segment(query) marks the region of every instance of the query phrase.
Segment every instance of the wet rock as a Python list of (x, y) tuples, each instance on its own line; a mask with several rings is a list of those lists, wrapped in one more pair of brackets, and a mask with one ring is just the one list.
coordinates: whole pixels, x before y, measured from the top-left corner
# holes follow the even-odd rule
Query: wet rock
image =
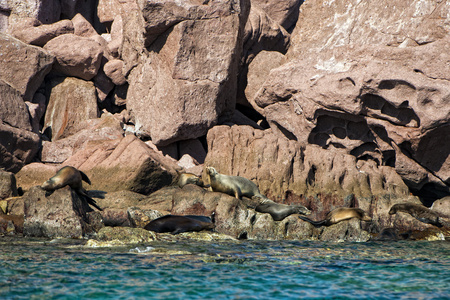
[(53, 55), (41, 48), (28, 45), (10, 36), (2, 34), (0, 37), (0, 79), (19, 93), (25, 101), (30, 101), (37, 90), (43, 81), (45, 76), (50, 72), (53, 63), (55, 59)]
[(86, 235), (93, 233), (102, 226), (98, 211), (94, 213), (85, 200), (69, 187), (65, 187), (57, 190), (50, 194), (39, 187), (32, 187), (24, 196), (24, 215), (25, 219), (24, 224), (24, 236), (46, 237), (81, 238)]
[(156, 240), (156, 236), (155, 233), (146, 230), (141, 228), (119, 227), (103, 227), (98, 233), (96, 239), (99, 241), (111, 242), (112, 241), (118, 241), (120, 242), (113, 242), (117, 244), (123, 243), (121, 244), (136, 244), (147, 243)]
[(56, 57), (56, 62), (53, 68), (53, 70), (67, 76), (78, 77), (85, 80), (90, 80), (96, 75), (100, 67), (103, 51), (102, 46), (97, 42), (89, 38), (78, 36), (74, 34), (64, 34), (49, 41), (43, 48)]
[(10, 215), (2, 214), (0, 211), (0, 235), (6, 234), (8, 235), (19, 234), (23, 234), (24, 216), (22, 215)]

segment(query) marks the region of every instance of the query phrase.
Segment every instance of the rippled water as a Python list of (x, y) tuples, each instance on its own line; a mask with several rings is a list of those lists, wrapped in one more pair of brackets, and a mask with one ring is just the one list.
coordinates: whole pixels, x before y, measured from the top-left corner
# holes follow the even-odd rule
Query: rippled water
[(2, 265), (0, 273), (0, 299), (274, 299), (428, 299), (450, 299), (450, 242), (400, 242), (336, 243), (285, 241), (240, 241), (210, 242), (188, 241), (175, 243), (161, 242), (129, 247), (93, 249), (73, 244), (77, 241), (53, 242), (36, 239), (0, 238), (0, 257)]

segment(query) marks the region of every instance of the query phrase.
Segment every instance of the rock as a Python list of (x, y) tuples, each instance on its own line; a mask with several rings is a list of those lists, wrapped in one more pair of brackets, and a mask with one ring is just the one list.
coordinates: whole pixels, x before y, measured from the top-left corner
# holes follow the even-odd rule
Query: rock
[(104, 65), (103, 69), (105, 73), (112, 81), (115, 85), (122, 85), (126, 83), (126, 79), (122, 72), (123, 65), (123, 61), (118, 59), (114, 59), (109, 61)]
[(132, 226), (132, 227), (143, 228), (150, 222), (153, 220), (163, 216), (163, 214), (156, 210), (141, 210), (140, 208), (136, 207), (130, 207), (127, 211), (128, 217)]
[(25, 219), (24, 224), (24, 236), (48, 237), (53, 238), (59, 237), (68, 238), (82, 238), (84, 235), (91, 234), (101, 227), (101, 220), (93, 215), (89, 216), (88, 212), (92, 211), (87, 202), (81, 199), (70, 187), (66, 187), (56, 190), (49, 196), (44, 190), (39, 187), (32, 187), (24, 196), (25, 205), (24, 212)]
[(0, 79), (0, 120), (9, 125), (16, 128), (31, 131), (32, 127), (30, 121), (27, 106), (23, 100), (22, 96), (19, 91), (16, 90)]
[(46, 106), (47, 99), (46, 98), (45, 94), (41, 93), (42, 92), (36, 92), (33, 98), (32, 102), (24, 102), (27, 106), (30, 118), (32, 130), (32, 132), (37, 133), (41, 132), (41, 120), (45, 114)]
[(430, 190), (434, 190), (433, 199), (442, 197), (449, 193), (448, 178), (448, 148), (447, 141), (438, 137), (447, 136), (450, 127), (447, 126), (449, 116), (448, 110), (444, 109), (446, 96), (450, 92), (442, 80), (447, 77), (448, 65), (442, 62), (450, 59), (447, 54), (442, 52), (448, 43), (448, 39), (443, 39), (433, 43), (418, 47), (400, 48), (381, 46), (345, 46), (291, 62), (273, 70), (254, 100), (259, 107), (264, 108), (264, 114), (272, 128), (277, 130), (289, 138), (304, 143), (316, 144), (325, 149), (344, 149), (358, 160), (374, 160), (377, 164), (394, 167), (413, 191), (425, 197)]
[(78, 13), (73, 17), (71, 21), (72, 21), (74, 29), (74, 34), (78, 36), (85, 37), (97, 36), (98, 34), (95, 30), (93, 26), (88, 22), (82, 14)]
[[(130, 70), (136, 61), (134, 57), (139, 57), (138, 64), (127, 77), (130, 85), (127, 96), (127, 108), (134, 119), (138, 135), (151, 137), (153, 143), (159, 146), (164, 146), (179, 140), (192, 139), (204, 135), (209, 128), (218, 122), (219, 117), (228, 117), (234, 111), (237, 67), (241, 46), (240, 38), (246, 16), (244, 1), (235, 4), (228, 1), (211, 2), (207, 5), (197, 5), (167, 1), (145, 2), (142, 11), (138, 11), (134, 22), (132, 16), (126, 21), (133, 24), (124, 24), (124, 43), (122, 56), (124, 60), (126, 73)], [(144, 18), (145, 23), (139, 25), (138, 18)], [(148, 51), (141, 53), (144, 45), (148, 47)], [(210, 18), (219, 14), (220, 18)], [(154, 7), (159, 9), (149, 9)], [(166, 30), (172, 26), (171, 30)]]
[(31, 17), (36, 19), (44, 24), (51, 24), (56, 22), (60, 20), (61, 8), (61, 4), (59, 0), (13, 0), (7, 2), (11, 11), (10, 23), (22, 22), (20, 21), (27, 17)]
[(107, 76), (103, 70), (104, 69), (100, 69), (96, 76), (93, 79), (94, 84), (96, 88), (97, 93), (98, 103), (105, 107), (108, 100), (108, 96), (110, 93), (115, 87), (115, 86), (111, 79)]
[(98, 17), (101, 23), (109, 23), (114, 22), (117, 17), (120, 17), (120, 8), (122, 2), (124, 2), (125, 1), (109, 0), (100, 0), (98, 1), (97, 12)]
[(41, 156), (41, 161), (45, 163), (62, 163), (69, 158), (79, 150), (83, 148), (88, 142), (95, 142), (99, 143), (105, 140), (114, 140), (123, 137), (122, 124), (113, 116), (109, 114), (103, 114), (101, 118), (87, 120), (78, 125), (81, 130), (65, 138), (62, 138), (52, 142), (44, 141)]
[(17, 197), (13, 197), (7, 198), (4, 200), (2, 201), (6, 202), (7, 206), (5, 213), (7, 213), (11, 215), (16, 215), (23, 216), (24, 214), (24, 201), (23, 196), (19, 196)]
[(287, 31), (296, 24), (298, 18), (299, 12), (299, 6), (305, 1), (299, 0), (280, 1), (274, 0), (252, 0), (252, 4), (254, 4), (258, 6), (267, 13), (267, 15), (277, 23), (283, 26)]
[(431, 211), (432, 210), (446, 217), (450, 217), (450, 196), (448, 196), (441, 199), (436, 200), (431, 207)]
[(96, 75), (100, 67), (103, 51), (101, 44), (89, 38), (78, 36), (74, 34), (63, 34), (49, 41), (43, 48), (56, 57), (56, 62), (54, 66), (54, 71), (58, 72), (64, 75), (78, 77), (85, 80), (90, 80)]
[(16, 179), (13, 173), (0, 170), (0, 200), (6, 199), (6, 198), (18, 196), (17, 186), (16, 183)]
[(4, 235), (5, 234), (21, 234), (23, 233), (23, 229), (24, 219), (23, 215), (11, 215), (1, 214), (0, 212), (0, 234)]
[(303, 57), (316, 54), (320, 51), (338, 46), (350, 44), (369, 45), (374, 44), (390, 46), (398, 46), (411, 40), (416, 45), (422, 45), (436, 41), (448, 35), (449, 30), (445, 25), (449, 4), (443, 4), (433, 1), (410, 0), (405, 2), (384, 0), (376, 2), (367, 2), (361, 3), (356, 0), (348, 1), (342, 0), (330, 2), (326, 5), (320, 0), (306, 1), (301, 5), (299, 18), (292, 35), (292, 41), (293, 47), (290, 48), (288, 56), (297, 57)]
[(0, 120), (0, 150), (1, 156), (0, 163), (0, 167), (8, 171), (16, 173), (26, 164), (31, 162), (38, 152), (40, 147), (40, 139), (38, 135), (29, 131), (12, 127)]
[(146, 230), (141, 228), (119, 227), (103, 227), (98, 233), (96, 239), (100, 241), (115, 241), (115, 240), (119, 241), (123, 244), (136, 244), (147, 243), (156, 240), (156, 236), (155, 233)]
[(59, 168), (57, 165), (46, 164), (34, 162), (26, 165), (20, 171), (16, 173), (17, 186), (25, 192), (31, 188), (43, 184), (47, 180), (55, 175)]
[[(55, 78), (51, 83), (51, 90), (50, 97), (45, 118), (43, 131), (54, 141), (67, 137), (74, 134), (79, 131), (87, 120), (97, 118), (98, 112), (96, 93), (94, 83), (70, 77), (64, 78)], [(67, 95), (72, 95), (68, 99)]]
[(290, 35), (283, 27), (268, 16), (266, 12), (257, 5), (252, 5), (248, 19), (245, 27), (244, 40), (244, 51), (243, 55), (248, 63), (262, 50), (271, 51), (277, 51), (284, 54), (288, 49), (290, 41)]
[(257, 92), (263, 84), (268, 76), (271, 70), (281, 66), (285, 61), (285, 57), (282, 53), (274, 51), (260, 51), (256, 56), (251, 62), (248, 67), (247, 81), (247, 85), (245, 89), (245, 94), (246, 98), (255, 110), (263, 116), (265, 111), (254, 102), (254, 98)]
[(129, 190), (144, 194), (148, 194), (172, 182), (172, 174), (175, 174), (176, 164), (173, 160), (164, 157), (150, 148), (144, 142), (131, 135), (122, 138), (98, 143), (94, 141), (86, 143), (84, 148), (65, 161), (64, 165), (71, 165), (87, 174), (92, 183), (91, 189), (95, 189), (110, 192), (124, 190)]
[(61, 35), (66, 34), (74, 33), (74, 26), (71, 20), (63, 20), (50, 24), (43, 24), (36, 19), (32, 18), (24, 18), (19, 22), (15, 24), (10, 29), (12, 35), (16, 38), (27, 44), (43, 47), (47, 42), (56, 37)]
[(25, 101), (30, 101), (33, 97), (34, 94), (43, 81), (45, 76), (50, 72), (54, 59), (53, 55), (41, 48), (28, 45), (10, 36), (4, 34), (0, 34), (0, 79), (14, 89), (19, 92)]
[(128, 217), (127, 211), (123, 209), (113, 209), (107, 208), (100, 212), (103, 224), (106, 226), (115, 227), (119, 226), (122, 227), (132, 227), (132, 225)]

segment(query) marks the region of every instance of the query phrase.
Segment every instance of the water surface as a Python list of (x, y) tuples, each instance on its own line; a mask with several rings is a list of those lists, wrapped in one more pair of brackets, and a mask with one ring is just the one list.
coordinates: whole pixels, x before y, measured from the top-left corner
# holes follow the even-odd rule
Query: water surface
[(52, 241), (40, 239), (4, 238), (0, 239), (0, 257), (2, 264), (0, 272), (0, 299), (202, 299), (396, 299), (450, 299), (450, 241), (430, 242), (409, 241), (399, 242), (334, 243), (298, 241), (235, 241), (205, 242), (189, 240), (175, 243), (167, 242), (156, 242), (143, 245), (111, 248), (86, 248), (81, 245), (82, 241)]

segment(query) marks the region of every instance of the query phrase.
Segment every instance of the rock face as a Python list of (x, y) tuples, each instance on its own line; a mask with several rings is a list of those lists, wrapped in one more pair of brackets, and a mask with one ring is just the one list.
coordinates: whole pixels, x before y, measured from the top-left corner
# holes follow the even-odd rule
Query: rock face
[(50, 195), (45, 191), (39, 187), (33, 187), (25, 196), (25, 205), (24, 214), (25, 218), (24, 225), (24, 235), (28, 236), (45, 237), (81, 238), (85, 235), (99, 230), (102, 225), (97, 212), (93, 212), (86, 202), (81, 199), (70, 187), (67, 187), (56, 190)]
[(141, 55), (138, 65), (130, 72), (128, 79), (130, 86), (128, 92), (127, 107), (135, 121), (137, 132), (143, 136), (149, 136), (156, 145), (165, 145), (178, 140), (196, 138), (205, 134), (208, 129), (218, 122), (219, 117), (228, 115), (233, 111), (237, 95), (229, 92), (236, 90), (238, 59), (242, 45), (240, 37), (242, 33), (246, 16), (246, 1), (231, 2), (227, 1), (218, 1), (202, 5), (191, 3), (178, 4), (174, 1), (149, 2), (143, 1), (145, 5), (136, 18), (143, 19), (140, 26), (125, 26), (124, 35), (133, 36), (141, 33), (142, 47), (149, 49)]
[(0, 65), (2, 66), (0, 69), (0, 79), (11, 87), (18, 91), (24, 100), (31, 100), (34, 94), (42, 82), (44, 78), (49, 72), (54, 61), (54, 57), (48, 52), (40, 48), (28, 45), (8, 35), (0, 34)]
[[(97, 118), (98, 114), (97, 101), (95, 88), (93, 82), (88, 82), (72, 77), (58, 78), (52, 81), (50, 98), (47, 109), (43, 131), (54, 141), (72, 135), (81, 129), (87, 120)], [(68, 99), (67, 95), (72, 95)]]
[[(140, 226), (148, 212), (216, 214), (217, 230), (234, 238), (344, 240), (365, 241), (369, 235), (423, 238), (421, 232), (439, 237), (446, 234), (405, 214), (387, 215), (391, 205), (407, 201), (446, 211), (445, 201), (437, 200), (450, 195), (450, 105), (449, 2), (431, 0), (383, 1), (220, 0), (216, 1), (82, 0), (32, 0), (28, 1), (0, 1), (0, 168), (15, 173), (18, 186), (27, 191), (51, 177), (60, 166), (71, 165), (87, 173), (92, 182), (89, 191), (105, 209), (102, 216), (110, 226)], [(178, 171), (200, 174), (206, 166), (213, 166), (222, 174), (243, 176), (257, 183), (262, 193), (278, 203), (303, 205), (312, 211), (311, 219), (320, 220), (335, 207), (357, 207), (365, 210), (372, 218), (371, 224), (352, 220), (319, 229), (293, 215), (277, 223), (268, 215), (255, 212), (253, 199), (241, 201), (229, 196), (204, 191), (198, 187), (186, 187), (181, 190), (171, 185)], [(23, 213), (23, 197), (4, 199), (15, 214)], [(129, 208), (135, 218), (129, 219)]]

